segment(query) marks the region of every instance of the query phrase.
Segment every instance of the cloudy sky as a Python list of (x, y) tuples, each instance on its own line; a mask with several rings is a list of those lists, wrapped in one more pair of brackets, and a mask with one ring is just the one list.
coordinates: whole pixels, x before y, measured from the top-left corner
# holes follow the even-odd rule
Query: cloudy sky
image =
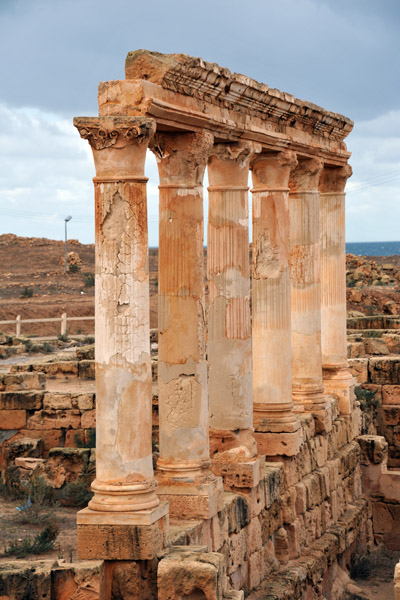
[[(99, 81), (124, 78), (124, 60), (128, 51), (143, 48), (167, 53), (180, 52), (204, 58), (347, 116), (354, 120), (354, 130), (347, 139), (354, 174), (348, 185), (347, 208), (347, 241), (400, 240), (400, 82), (398, 61), (400, 54), (400, 1), (394, 0), (112, 0), (0, 0), (0, 203), (0, 232), (63, 239), (65, 216), (72, 215), (68, 234), (85, 242), (93, 242), (93, 163), (87, 143), (80, 139), (72, 124), (72, 117), (97, 115), (97, 86)], [(150, 244), (157, 245), (157, 171), (155, 162), (150, 156), (148, 161)]]

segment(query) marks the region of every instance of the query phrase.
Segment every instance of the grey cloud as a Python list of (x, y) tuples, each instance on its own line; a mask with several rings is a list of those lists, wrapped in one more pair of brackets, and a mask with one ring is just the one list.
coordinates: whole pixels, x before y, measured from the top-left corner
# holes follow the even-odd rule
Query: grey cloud
[(394, 23), (399, 14), (397, 1), (387, 0), (383, 3), (366, 0), (337, 1), (333, 0), (250, 0), (246, 2), (235, 0), (204, 0), (200, 3), (188, 0), (158, 0), (151, 2), (116, 0), (111, 4), (105, 0), (21, 0), (14, 5), (8, 3), (0, 16), (2, 28), (0, 50), (7, 58), (0, 66), (0, 76), (5, 85), (2, 92), (4, 100), (14, 105), (31, 105), (68, 114), (96, 114), (97, 81), (124, 77), (124, 58), (128, 51), (142, 47), (165, 52), (186, 52), (216, 62), (233, 70), (240, 71), (268, 84), (320, 104), (325, 108), (343, 113), (355, 119), (369, 118), (396, 107), (399, 89), (398, 79), (388, 66), (399, 53), (399, 35)]

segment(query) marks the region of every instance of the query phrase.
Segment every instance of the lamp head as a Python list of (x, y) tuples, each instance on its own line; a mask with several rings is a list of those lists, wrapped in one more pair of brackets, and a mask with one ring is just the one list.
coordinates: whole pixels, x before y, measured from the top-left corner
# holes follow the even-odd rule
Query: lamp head
[(68, 216), (65, 218), (65, 222), (67, 222), (71, 220), (72, 218), (72, 216)]

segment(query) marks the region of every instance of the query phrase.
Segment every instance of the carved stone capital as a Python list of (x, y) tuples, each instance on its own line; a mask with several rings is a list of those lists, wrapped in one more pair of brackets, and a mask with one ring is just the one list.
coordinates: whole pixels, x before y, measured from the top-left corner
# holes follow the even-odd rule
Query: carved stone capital
[(155, 155), (157, 160), (161, 185), (198, 186), (202, 185), (205, 170), (210, 152), (213, 145), (214, 138), (213, 133), (206, 131), (191, 133), (157, 133), (151, 143), (150, 148)]
[(211, 187), (233, 187), (237, 186), (247, 187), (250, 162), (255, 153), (261, 151), (261, 145), (249, 142), (221, 143), (214, 145), (211, 151), (208, 166), (209, 183)]
[(322, 160), (318, 158), (304, 158), (298, 157), (298, 162), (296, 167), (291, 172), (289, 183), (290, 190), (294, 193), (299, 192), (303, 192), (318, 191), (319, 181), (324, 164)]
[(82, 138), (88, 140), (93, 153), (96, 170), (96, 177), (101, 180), (144, 180), (144, 169), (147, 147), (155, 132), (156, 126), (154, 119), (142, 117), (75, 117), (73, 121)]
[(264, 153), (254, 156), (252, 163), (252, 174), (254, 191), (269, 190), (279, 190), (281, 187), (282, 191), (288, 188), (288, 183), (290, 172), (298, 165), (296, 154), (291, 151), (287, 150), (282, 152), (272, 153)]
[(343, 193), (346, 185), (347, 180), (352, 174), (352, 170), (351, 165), (347, 164), (342, 167), (325, 167), (321, 174), (319, 185), (319, 189), (321, 193)]
[(142, 117), (75, 117), (73, 121), (75, 127), (78, 129), (80, 136), (88, 141), (92, 148), (96, 150), (102, 150), (110, 147), (121, 148), (130, 144), (148, 142), (155, 132), (155, 121)]

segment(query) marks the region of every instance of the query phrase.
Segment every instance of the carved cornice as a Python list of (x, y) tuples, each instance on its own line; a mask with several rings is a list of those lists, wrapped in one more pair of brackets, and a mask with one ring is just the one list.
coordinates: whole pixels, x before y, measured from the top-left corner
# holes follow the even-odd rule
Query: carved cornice
[(133, 143), (140, 144), (146, 141), (148, 144), (155, 132), (155, 124), (154, 120), (143, 117), (75, 117), (73, 121), (74, 125), (78, 130), (81, 137), (89, 141), (89, 145), (96, 150), (100, 150), (114, 146), (118, 148), (121, 148)]
[(234, 73), (213, 63), (208, 63), (200, 59), (181, 54), (166, 55), (144, 50), (128, 53), (126, 61), (126, 79), (144, 79), (160, 85), (165, 89), (234, 111), (258, 117), (266, 121), (300, 130), (333, 140), (341, 141), (349, 134), (353, 127), (353, 121), (337, 113), (326, 111), (317, 105), (298, 99), (291, 95), (268, 86), (243, 75)]

